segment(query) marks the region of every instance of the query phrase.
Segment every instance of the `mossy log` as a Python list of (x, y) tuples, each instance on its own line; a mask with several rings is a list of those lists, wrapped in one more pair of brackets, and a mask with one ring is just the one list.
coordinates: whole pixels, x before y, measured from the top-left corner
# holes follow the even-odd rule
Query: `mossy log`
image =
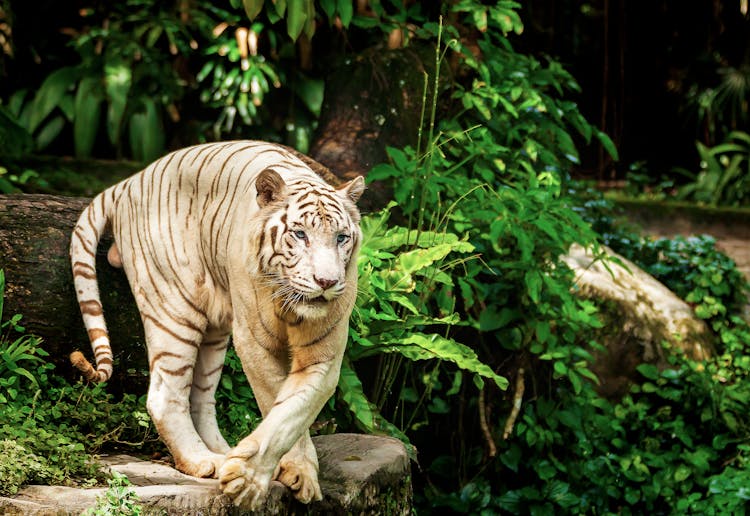
[[(4, 321), (14, 314), (23, 314), (21, 323), (27, 330), (43, 339), (43, 348), (50, 353), (50, 360), (57, 365), (58, 374), (71, 377), (76, 374), (68, 360), (69, 353), (78, 348), (90, 357), (90, 345), (82, 321), (73, 286), (69, 255), (70, 235), (78, 217), (90, 200), (47, 195), (2, 195), (0, 199), (0, 269), (4, 270), (6, 278), (5, 302), (3, 312)], [(104, 310), (112, 340), (116, 366), (112, 384), (144, 380), (147, 367), (142, 325), (126, 278), (123, 272), (110, 266), (106, 259), (106, 253), (112, 238), (105, 236), (100, 244), (97, 256), (97, 271)]]

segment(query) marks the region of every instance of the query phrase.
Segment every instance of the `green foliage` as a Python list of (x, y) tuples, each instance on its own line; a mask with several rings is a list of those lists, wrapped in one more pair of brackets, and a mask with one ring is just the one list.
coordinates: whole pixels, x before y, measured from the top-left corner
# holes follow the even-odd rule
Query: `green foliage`
[(143, 512), (143, 508), (139, 503), (140, 500), (137, 494), (131, 489), (131, 484), (126, 476), (115, 471), (112, 471), (112, 478), (107, 481), (108, 485), (108, 489), (101, 495), (97, 497), (97, 502), (95, 507), (88, 509), (81, 514), (87, 516), (140, 516)]
[[(287, 34), (292, 41), (296, 41), (303, 32), (307, 38), (312, 38), (315, 31), (315, 4), (314, 0), (284, 0), (282, 1), (273, 2), (273, 7), (268, 9), (269, 14), (271, 18), (281, 19), (286, 18)], [(262, 11), (265, 0), (241, 0), (248, 18), (253, 22), (258, 15)], [(238, 4), (240, 0), (233, 0), (233, 4)]]
[(476, 513), (483, 511), (542, 514), (564, 513), (569, 514), (733, 514), (743, 510), (749, 494), (740, 485), (750, 472), (748, 464), (748, 428), (747, 405), (750, 401), (745, 370), (742, 376), (718, 377), (712, 363), (704, 367), (676, 357), (672, 368), (660, 372), (654, 366), (644, 365), (639, 368), (645, 381), (617, 404), (599, 398), (588, 383), (577, 396), (562, 390), (554, 401), (541, 399), (527, 403), (513, 441), (503, 443), (491, 473), (475, 479), (457, 493), (432, 499), (435, 507), (449, 507), (457, 512)]
[(687, 199), (714, 206), (738, 206), (750, 204), (750, 135), (740, 131), (734, 131), (728, 134), (724, 142), (713, 147), (709, 147), (700, 142), (696, 143), (697, 148), (700, 159), (700, 170), (696, 175), (682, 169), (678, 170), (689, 177), (690, 181), (678, 189), (677, 198), (682, 199)]
[[(595, 246), (596, 235), (573, 208), (576, 201), (567, 196), (565, 171), (578, 160), (570, 129), (586, 140), (596, 138), (607, 146), (612, 144), (584, 120), (573, 103), (558, 99), (561, 92), (578, 86), (555, 61), (546, 66), (533, 59), (516, 53), (499, 34), (522, 28), (490, 9), (462, 2), (455, 7), (472, 23), (487, 21), (488, 30), (478, 43), (484, 55), (480, 62), (458, 43), (457, 34), (449, 27), (447, 49), (441, 45), (441, 27), (426, 25), (424, 30), (437, 35), (436, 68), (446, 51), (460, 51), (471, 72), (465, 85), (453, 85), (451, 116), (437, 117), (436, 108), (442, 93), (432, 84), (432, 109), (424, 114), (419, 148), (388, 149), (390, 162), (373, 168), (367, 178), (392, 183), (396, 203), (379, 215), (363, 218), (364, 239), (360, 265), (360, 290), (348, 357), (359, 373), (358, 383), (346, 366), (340, 386), (361, 427), (408, 436), (427, 460), (432, 488), (427, 491), (430, 504), (440, 504), (442, 489), (473, 489), (471, 479), (498, 461), (487, 461), (468, 432), (461, 414), (475, 412), (481, 395), (493, 398), (505, 416), (511, 411), (512, 393), (502, 393), (508, 386), (507, 375), (515, 375), (519, 367), (532, 372), (534, 396), (548, 400), (562, 391), (572, 397), (591, 390), (591, 334), (600, 325), (594, 305), (572, 295), (572, 275), (559, 259), (574, 241)], [(490, 483), (466, 496), (490, 500), (497, 495)], [(367, 422), (382, 413), (400, 433), (378, 421), (368, 426)], [(389, 226), (389, 210), (407, 226)], [(373, 377), (363, 374), (359, 362), (375, 368)], [(451, 456), (441, 455), (439, 450), (453, 449)], [(544, 443), (549, 437), (541, 433), (536, 440)], [(454, 440), (456, 420), (462, 429)], [(429, 445), (420, 447), (420, 436)]]
[[(239, 120), (248, 126), (259, 124), (263, 121), (263, 113), (258, 109), (263, 105), (265, 96), (274, 88), (280, 88), (282, 84), (278, 63), (269, 60), (258, 51), (258, 38), (266, 36), (267, 31), (263, 23), (255, 22), (249, 28), (243, 26), (244, 17), (241, 13), (211, 8), (214, 17), (232, 25), (213, 37), (203, 51), (208, 58), (196, 76), (196, 80), (202, 84), (200, 99), (205, 106), (215, 109), (219, 114), (213, 124), (213, 136), (218, 139), (224, 135), (235, 134), (238, 128), (236, 124)], [(276, 34), (269, 33), (270, 53), (277, 53)]]
[(260, 413), (251, 388), (245, 375), (240, 360), (233, 348), (229, 348), (227, 354), (221, 378), (216, 395), (216, 408), (219, 425), (231, 447), (253, 431), (261, 419)]
[(702, 86), (696, 83), (691, 85), (685, 96), (686, 105), (684, 109), (697, 120), (700, 132), (704, 134), (705, 142), (709, 144), (720, 140), (727, 134), (747, 126), (750, 113), (748, 109), (747, 99), (750, 92), (750, 66), (746, 63), (738, 67), (728, 66), (717, 52), (712, 57), (715, 61), (714, 77), (715, 81), (711, 86)]
[(175, 113), (174, 104), (180, 96), (183, 87), (171, 65), (170, 56), (191, 51), (191, 39), (178, 12), (159, 3), (136, 0), (130, 1), (114, 5), (100, 26), (97, 14), (92, 9), (82, 11), (83, 17), (88, 17), (92, 26), (87, 32), (76, 35), (72, 43), (81, 58), (78, 64), (59, 68), (48, 75), (32, 96), (25, 90), (15, 91), (8, 103), (8, 109), (22, 126), (33, 136), (36, 150), (43, 150), (61, 135), (66, 126), (72, 126), (75, 154), (79, 157), (90, 157), (102, 131), (119, 156), (126, 148), (124, 135), (128, 134), (130, 152), (135, 159), (149, 161), (162, 154), (164, 149), (164, 117), (167, 112)]
[[(504, 390), (508, 382), (480, 360), (472, 349), (450, 337), (451, 327), (461, 321), (454, 311), (455, 301), (449, 293), (458, 288), (450, 274), (454, 269), (463, 267), (473, 259), (466, 255), (474, 250), (472, 245), (453, 234), (427, 231), (411, 231), (399, 226), (386, 227), (390, 214), (387, 208), (381, 214), (363, 218), (362, 225), (364, 239), (359, 261), (360, 274), (359, 295), (352, 330), (352, 344), (347, 354), (352, 364), (374, 356), (379, 356), (379, 371), (372, 393), (375, 406), (380, 410), (392, 394), (395, 381), (408, 382), (401, 374), (412, 368), (411, 362), (430, 361), (430, 365), (418, 368), (431, 371), (413, 384), (402, 383), (401, 391), (416, 392), (423, 389), (431, 391), (439, 374), (456, 375), (454, 381), (460, 383), (462, 374), (469, 374), (480, 388), (486, 378)], [(358, 424), (371, 432), (383, 425), (364, 396), (361, 386), (347, 362), (339, 384), (343, 400), (356, 416)], [(430, 400), (422, 397), (400, 396), (395, 411), (404, 424), (396, 435), (410, 426), (409, 420), (414, 420), (421, 411), (431, 411), (427, 401), (436, 402), (437, 394)]]
[[(15, 315), (6, 321), (0, 323), (0, 389), (0, 402), (7, 402), (18, 397), (19, 389), (24, 379), (34, 385), (38, 386), (37, 380), (30, 370), (44, 362), (43, 357), (47, 356), (46, 352), (39, 347), (40, 339), (24, 334), (25, 329), (20, 325), (21, 315)], [(0, 270), (0, 322), (3, 317), (3, 301), (2, 296), (5, 290), (5, 280), (4, 271)], [(19, 334), (14, 340), (11, 336), (11, 332)]]
[[(667, 284), (676, 293), (691, 300), (721, 338), (724, 346), (714, 357), (700, 364), (679, 356), (670, 356), (671, 366), (663, 371), (648, 363), (637, 367), (643, 379), (622, 399), (614, 402), (599, 397), (592, 382), (584, 382), (576, 390), (559, 384), (553, 395), (539, 395), (526, 401), (515, 427), (513, 438), (500, 443), (496, 460), (454, 492), (428, 491), (424, 507), (465, 513), (602, 514), (743, 514), (749, 494), (743, 484), (749, 476), (750, 426), (749, 416), (750, 327), (739, 315), (748, 285), (731, 261), (716, 250), (711, 238), (644, 240), (613, 225), (602, 199), (587, 192), (588, 200), (581, 203), (588, 217), (596, 212), (606, 243)], [(456, 463), (448, 457), (437, 457), (428, 468), (435, 478), (453, 477)], [(481, 455), (477, 444), (469, 454)]]
[(24, 127), (21, 126), (6, 106), (0, 105), (0, 155), (9, 156), (18, 156), (23, 155), (30, 151), (33, 145), (33, 142), (31, 137)]
[[(390, 163), (374, 168), (369, 178), (391, 182), (397, 205), (390, 208), (408, 227), (388, 227), (387, 213), (364, 220), (365, 235), (386, 236), (364, 242), (361, 291), (352, 336), (353, 343), (340, 386), (361, 427), (395, 433), (379, 421), (367, 425), (381, 413), (418, 448), (430, 485), (418, 499), (419, 512), (512, 513), (732, 513), (743, 509), (748, 494), (741, 486), (748, 473), (748, 386), (750, 332), (736, 311), (746, 293), (744, 281), (729, 260), (715, 250), (710, 239), (649, 243), (630, 238), (631, 257), (686, 297), (720, 335), (724, 348), (705, 365), (677, 356), (665, 371), (642, 365), (643, 383), (616, 403), (600, 397), (589, 364), (598, 345), (591, 340), (600, 324), (595, 306), (571, 295), (572, 276), (558, 259), (573, 241), (596, 247), (597, 239), (564, 172), (578, 160), (571, 131), (584, 141), (597, 141), (615, 154), (610, 140), (588, 124), (572, 103), (559, 99), (560, 93), (577, 86), (556, 62), (545, 66), (530, 57), (516, 55), (497, 30), (479, 40), (483, 61), (465, 60), (473, 73), (466, 84), (451, 93), (458, 106), (452, 117), (437, 121), (429, 112), (420, 148), (389, 149)], [(513, 392), (505, 394), (475, 381), (497, 409), (487, 424), (498, 453), (489, 459), (460, 414), (477, 410), (483, 418), (486, 404), (463, 380), (465, 372), (444, 359), (428, 368), (417, 354), (404, 353), (430, 329), (449, 341), (452, 352), (468, 347), (479, 362), (498, 375), (511, 377), (521, 366), (526, 372), (526, 399), (509, 438), (500, 441), (496, 433), (508, 423)], [(415, 250), (431, 269), (430, 255), (441, 256), (437, 272), (420, 281), (404, 273)], [(375, 374), (370, 379), (359, 364), (374, 360)], [(389, 233), (405, 236), (402, 247), (390, 246)], [(450, 242), (451, 254), (429, 249), (441, 242)], [(407, 332), (392, 336), (391, 321)], [(460, 50), (460, 44), (449, 40), (448, 47)], [(440, 440), (458, 431), (458, 439)], [(450, 456), (434, 451), (450, 448)]]
[(621, 251), (628, 257), (638, 263), (642, 263), (645, 270), (665, 284), (674, 292), (693, 306), (697, 316), (709, 322), (716, 332), (720, 333), (722, 325), (729, 315), (739, 313), (747, 301), (748, 287), (747, 281), (730, 258), (715, 248), (715, 238), (705, 235), (699, 237), (647, 240), (636, 241), (635, 245), (622, 246)]
[(32, 169), (25, 169), (19, 174), (9, 173), (5, 167), (0, 166), (0, 193), (8, 194), (11, 193), (18, 193), (30, 187), (41, 188), (48, 188), (49, 184), (38, 172)]
[(43, 473), (44, 467), (41, 459), (31, 452), (13, 440), (4, 439), (0, 441), (0, 478), (2, 481), (0, 484), (0, 495), (6, 496), (16, 494), (18, 491), (19, 486), (28, 482), (28, 480)]
[[(103, 385), (70, 384), (53, 374), (54, 366), (44, 361), (47, 354), (40, 346), (40, 339), (24, 334), (20, 316), (16, 315), (3, 322), (0, 337), (0, 446), (0, 489), (4, 494), (13, 494), (23, 482), (61, 485), (79, 483), (90, 485), (101, 480), (102, 475), (91, 455), (108, 443), (132, 446), (141, 449), (155, 443), (156, 437), (145, 410), (145, 399), (126, 394), (118, 402), (106, 392)], [(0, 287), (4, 287), (4, 276), (0, 270)]]

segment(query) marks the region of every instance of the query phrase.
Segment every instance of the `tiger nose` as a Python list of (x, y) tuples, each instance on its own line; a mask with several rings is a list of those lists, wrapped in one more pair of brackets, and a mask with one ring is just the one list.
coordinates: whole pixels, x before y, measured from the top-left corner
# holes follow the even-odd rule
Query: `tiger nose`
[(314, 280), (319, 286), (325, 290), (326, 290), (333, 286), (337, 283), (337, 280), (333, 279), (321, 278), (316, 277), (318, 276), (314, 276)]

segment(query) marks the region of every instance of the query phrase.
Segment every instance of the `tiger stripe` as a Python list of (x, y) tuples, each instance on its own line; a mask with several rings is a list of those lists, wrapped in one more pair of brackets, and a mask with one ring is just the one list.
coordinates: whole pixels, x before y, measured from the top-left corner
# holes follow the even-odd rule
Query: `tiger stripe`
[[(70, 255), (77, 298), (94, 357), (94, 366), (77, 350), (70, 359), (87, 380), (101, 382), (112, 378), (113, 355), (97, 284), (96, 247), (105, 230), (111, 230), (115, 241), (107, 254), (110, 264), (124, 268), (143, 322), (148, 350), (150, 378), (147, 407), (160, 435), (174, 456), (176, 468), (196, 476), (229, 475), (223, 465), (229, 449), (216, 424), (214, 393), (218, 385), (230, 334), (266, 419), (250, 437), (272, 452), (264, 460), (278, 462), (286, 452), (308, 464), (299, 473), (317, 494), (317, 460), (306, 429), (334, 388), (347, 335), (348, 320), (356, 295), (356, 254), (360, 243), (359, 216), (355, 203), (364, 189), (361, 177), (335, 189), (317, 174), (327, 172), (312, 160), (283, 146), (255, 141), (235, 141), (199, 145), (172, 152), (96, 196), (81, 214), (71, 236)], [(250, 457), (250, 444), (239, 444), (243, 456)], [(261, 470), (272, 473), (276, 465), (268, 464)]]

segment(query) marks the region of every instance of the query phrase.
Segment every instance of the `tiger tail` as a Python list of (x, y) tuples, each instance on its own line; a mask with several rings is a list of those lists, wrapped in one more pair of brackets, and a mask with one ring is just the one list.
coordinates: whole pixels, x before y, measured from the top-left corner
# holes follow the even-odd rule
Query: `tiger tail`
[[(99, 241), (111, 218), (112, 198), (106, 196), (114, 194), (114, 187), (99, 194), (81, 214), (71, 236), (70, 255), (72, 267), (74, 287), (83, 320), (95, 358), (95, 368), (80, 351), (71, 352), (70, 359), (73, 365), (80, 370), (86, 380), (94, 382), (103, 382), (109, 380), (113, 371), (113, 356), (99, 292), (96, 270), (96, 253)], [(119, 266), (119, 255), (114, 244), (108, 256), (112, 265)]]

